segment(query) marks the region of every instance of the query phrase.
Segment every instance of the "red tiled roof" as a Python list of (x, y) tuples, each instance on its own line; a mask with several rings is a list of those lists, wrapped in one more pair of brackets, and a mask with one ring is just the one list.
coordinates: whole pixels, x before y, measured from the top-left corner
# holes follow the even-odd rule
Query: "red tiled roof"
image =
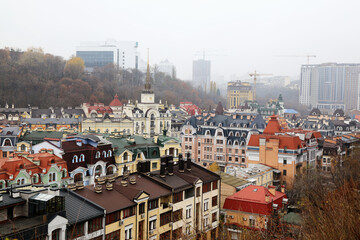
[(273, 135), (278, 132), (281, 132), (281, 127), (276, 115), (272, 115), (263, 133), (265, 134), (269, 134)]
[[(225, 209), (245, 212), (254, 213), (265, 215), (271, 214), (272, 210), (272, 203), (278, 204), (278, 209), (282, 207), (282, 199), (286, 198), (286, 194), (275, 190), (275, 195), (271, 194), (271, 192), (266, 188), (262, 186), (251, 185), (247, 187), (226, 198), (224, 204), (223, 208)], [(266, 196), (269, 196), (269, 202), (266, 202)]]
[(94, 110), (98, 113), (102, 114), (107, 113), (112, 113), (112, 109), (108, 106), (90, 106), (88, 109), (88, 111), (89, 113)]
[(304, 145), (298, 136), (278, 135), (268, 135), (260, 134), (262, 135), (256, 134), (252, 134), (254, 135), (251, 135), (248, 145), (249, 146), (254, 146), (259, 147), (259, 139), (261, 138), (265, 138), (267, 142), (271, 139), (278, 139), (279, 141), (279, 148), (283, 150), (285, 146), (288, 150), (289, 149), (295, 150), (300, 148)]
[(114, 107), (118, 106), (122, 106), (123, 104), (119, 101), (117, 93), (114, 98), (109, 105), (110, 106), (114, 106)]

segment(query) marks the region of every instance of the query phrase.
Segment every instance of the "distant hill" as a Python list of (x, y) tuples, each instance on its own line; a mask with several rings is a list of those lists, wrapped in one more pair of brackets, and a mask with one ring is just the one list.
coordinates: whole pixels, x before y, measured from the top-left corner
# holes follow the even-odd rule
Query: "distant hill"
[[(0, 105), (4, 106), (6, 103), (21, 107), (29, 105), (45, 108), (52, 106), (78, 106), (82, 103), (87, 102), (102, 102), (107, 105), (117, 93), (120, 99), (124, 104), (129, 99), (136, 100), (140, 99), (140, 95), (145, 79), (145, 74), (136, 70), (117, 70), (115, 66), (109, 65), (95, 69), (93, 73), (89, 74), (84, 71), (84, 64), (82, 60), (75, 57), (67, 61), (60, 57), (45, 53), (40, 49), (31, 48), (24, 52), (19, 50), (9, 49), (0, 49)], [(208, 109), (209, 105), (215, 107), (218, 101), (225, 101), (217, 96), (211, 96), (193, 88), (190, 84), (175, 77), (171, 77), (155, 71), (151, 76), (152, 87), (156, 95), (156, 101), (161, 100), (170, 104), (178, 105), (180, 101), (190, 101), (203, 108)]]

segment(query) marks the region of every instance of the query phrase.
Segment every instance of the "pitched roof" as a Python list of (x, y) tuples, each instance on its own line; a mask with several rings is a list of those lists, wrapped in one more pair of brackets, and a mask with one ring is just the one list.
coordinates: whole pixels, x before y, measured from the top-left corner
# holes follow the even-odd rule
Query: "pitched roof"
[[(275, 196), (267, 188), (262, 186), (250, 185), (230, 196), (225, 199), (224, 209), (247, 212), (269, 215), (272, 211), (272, 203), (278, 204), (278, 208), (282, 208), (282, 199), (286, 198), (286, 194), (275, 190)], [(266, 196), (270, 197), (269, 198), (269, 202), (266, 201)]]
[(281, 131), (281, 127), (277, 117), (276, 115), (272, 115), (263, 133), (265, 134), (269, 134), (274, 135), (276, 133)]
[(109, 105), (110, 106), (114, 106), (115, 107), (124, 105), (119, 101), (117, 93), (114, 98)]
[(249, 146), (254, 146), (258, 147), (259, 145), (259, 139), (261, 138), (265, 138), (267, 142), (271, 139), (278, 139), (279, 141), (279, 147), (280, 149), (284, 149), (285, 148), (294, 150), (298, 149), (302, 147), (302, 142), (298, 136), (280, 135), (264, 135), (254, 134), (252, 135), (251, 136), (248, 145)]

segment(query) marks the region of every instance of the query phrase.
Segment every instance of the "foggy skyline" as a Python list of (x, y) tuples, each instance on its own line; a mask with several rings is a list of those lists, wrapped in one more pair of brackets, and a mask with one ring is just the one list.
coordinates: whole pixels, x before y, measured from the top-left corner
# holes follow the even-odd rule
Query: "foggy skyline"
[(318, 57), (310, 59), (310, 63), (336, 62), (341, 63), (360, 63), (357, 27), (360, 22), (359, 8), (360, 1), (288, 1), (284, 0), (274, 1), (265, 0), (259, 1), (201, 1), (148, 1), (142, 0), (126, 1), (10, 1), (6, 0), (1, 3), (0, 18), (0, 47), (11, 47), (25, 50), (30, 47), (41, 47), (46, 52), (64, 57), (66, 59), (75, 54), (75, 48), (83, 41), (104, 41), (109, 38), (121, 41), (139, 41), (139, 50), (142, 59), (146, 59), (146, 49), (150, 48), (150, 61), (152, 65), (167, 59), (176, 66), (178, 78), (191, 81), (192, 61), (199, 58), (194, 54), (198, 51), (209, 50), (220, 56), (207, 57), (212, 63), (211, 75), (223, 75), (227, 81), (231, 75), (243, 76), (247, 73), (256, 70), (261, 73), (271, 73), (275, 75), (283, 75), (296, 76), (300, 74), (300, 65), (306, 63), (306, 57), (279, 57), (285, 55), (301, 55), (312, 54)]

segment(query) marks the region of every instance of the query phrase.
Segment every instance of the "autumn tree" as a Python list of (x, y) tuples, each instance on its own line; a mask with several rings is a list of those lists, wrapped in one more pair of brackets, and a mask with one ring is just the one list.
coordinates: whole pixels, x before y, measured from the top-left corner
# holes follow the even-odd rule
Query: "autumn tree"
[(73, 79), (77, 79), (81, 78), (82, 74), (84, 73), (85, 67), (84, 61), (79, 57), (73, 57), (67, 61), (64, 69), (64, 73), (66, 77), (69, 77)]
[(215, 173), (220, 171), (220, 169), (217, 163), (215, 162), (214, 162), (209, 166), (209, 170), (213, 172), (215, 172)]

